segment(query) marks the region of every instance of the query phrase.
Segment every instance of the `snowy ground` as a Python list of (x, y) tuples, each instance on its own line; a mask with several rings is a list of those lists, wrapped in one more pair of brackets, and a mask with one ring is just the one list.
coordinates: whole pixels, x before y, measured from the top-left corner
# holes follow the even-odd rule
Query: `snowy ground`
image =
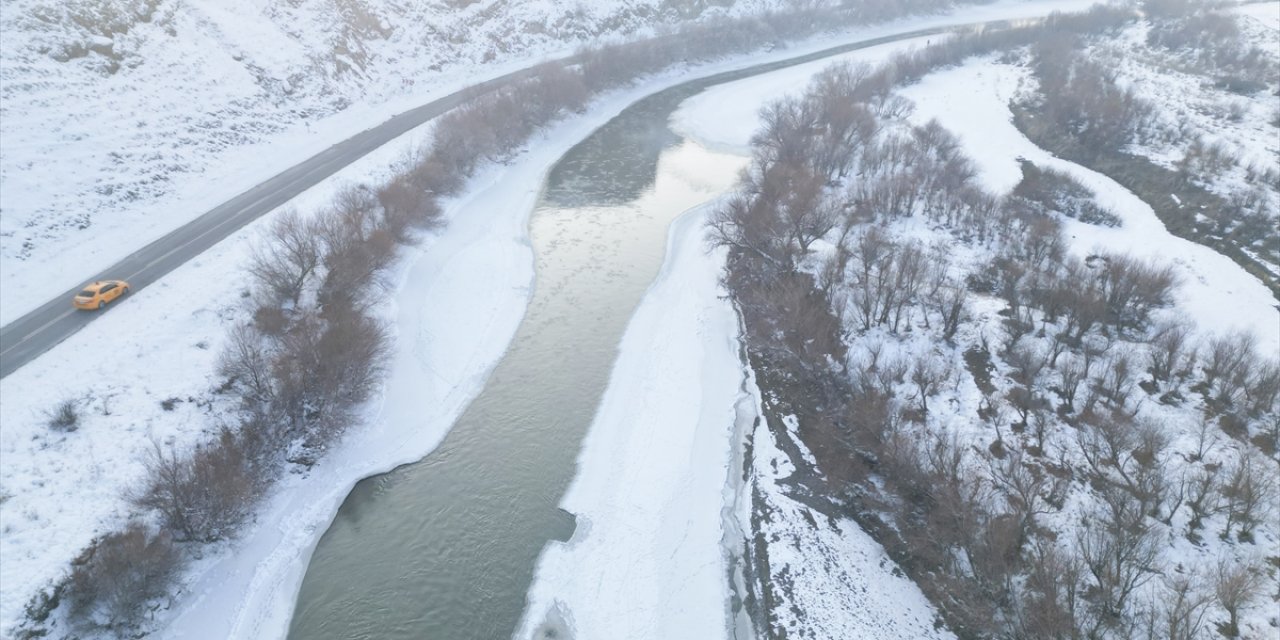
[[(1233, 72), (1204, 68), (1203, 64), (1187, 63), (1195, 57), (1187, 50), (1172, 51), (1147, 44), (1149, 25), (1142, 21), (1114, 37), (1088, 47), (1087, 55), (1115, 72), (1119, 85), (1130, 88), (1155, 109), (1140, 141), (1129, 146), (1128, 151), (1147, 158), (1168, 169), (1179, 171), (1197, 140), (1223, 155), (1223, 160), (1192, 162), (1190, 173), (1195, 183), (1231, 202), (1254, 202), (1248, 209), (1265, 213), (1267, 222), (1259, 225), (1240, 241), (1258, 262), (1273, 273), (1280, 273), (1280, 257), (1275, 250), (1280, 219), (1280, 186), (1275, 179), (1280, 153), (1280, 135), (1274, 122), (1280, 111), (1273, 79), (1253, 90), (1229, 90), (1217, 81)], [(1256, 47), (1268, 55), (1273, 69), (1280, 63), (1280, 24), (1280, 3), (1267, 3), (1239, 8), (1248, 17), (1240, 20), (1240, 46)], [(1241, 222), (1240, 216), (1229, 216), (1219, 222), (1224, 230), (1234, 228)]]
[[(955, 638), (949, 630), (934, 627), (940, 616), (916, 584), (906, 577), (881, 546), (852, 520), (831, 518), (789, 497), (783, 482), (793, 474), (797, 464), (778, 445), (779, 430), (772, 430), (763, 419), (753, 434), (754, 458), (748, 491), (756, 490), (767, 513), (757, 533), (769, 541), (768, 552), (773, 593), (777, 599), (770, 612), (777, 617), (773, 622), (794, 638), (856, 638), (864, 640), (891, 640), (903, 638), (926, 640)], [(807, 455), (797, 437), (791, 440)]]
[(728, 475), (734, 405), (743, 376), (736, 345), (736, 315), (717, 284), (724, 252), (706, 253), (702, 233), (708, 206), (688, 212), (672, 225), (668, 254), (662, 270), (630, 322), (600, 408), (579, 456), (578, 474), (560, 506), (576, 515), (578, 527), (568, 544), (551, 543), (540, 559), (519, 638), (544, 637), (536, 632), (553, 608), (577, 638), (724, 638), (726, 633), (727, 569), (720, 550), (722, 495)]
[[(492, 168), (474, 181), (472, 194), (449, 206), (451, 224), (441, 236), (408, 253), (395, 279), (397, 292), (385, 312), (399, 327), (395, 367), (382, 402), (370, 403), (368, 425), (353, 431), (345, 446), (312, 470), (309, 477), (291, 477), (273, 494), (255, 525), (233, 544), (234, 554), (216, 554), (199, 567), (188, 600), (180, 601), (170, 637), (269, 637), (283, 633), (309, 552), (349, 488), (362, 477), (420, 458), (432, 449), (502, 352), (521, 315), (532, 276), (525, 221), (547, 168), (570, 146), (636, 97), (672, 83), (683, 74), (672, 72), (599, 102), (590, 114), (558, 126), (511, 165)], [(0, 557), (0, 630), (12, 626), (28, 596), (60, 575), (68, 562), (97, 532), (114, 528), (126, 514), (122, 493), (140, 473), (139, 455), (154, 438), (186, 448), (218, 426), (218, 403), (203, 407), (216, 383), (211, 371), (226, 327), (243, 315), (237, 282), (248, 244), (266, 217), (176, 271), (0, 383), (0, 457)], [(1057, 1), (1026, 4), (995, 4), (957, 16), (900, 22), (841, 36), (846, 40), (951, 23), (1041, 14), (1088, 3)], [(421, 130), (397, 141), (289, 204), (305, 211), (321, 205), (344, 181), (375, 180), (424, 135)], [(79, 431), (62, 436), (46, 430), (44, 414), (58, 399), (79, 398), (85, 414)], [(710, 65), (698, 70), (706, 73), (797, 54), (833, 44), (830, 36), (789, 50)], [(346, 135), (356, 119), (351, 121), (313, 132), (315, 150)], [(264, 153), (258, 154), (282, 166), (293, 160), (288, 154)], [(167, 398), (180, 398), (171, 413), (160, 406)], [(433, 407), (431, 416), (422, 416), (421, 406)], [(421, 402), (427, 392), (436, 402)]]
[(1248, 4), (1235, 8), (1234, 11), (1249, 18), (1266, 27), (1276, 31), (1280, 31), (1280, 2), (1262, 2)]

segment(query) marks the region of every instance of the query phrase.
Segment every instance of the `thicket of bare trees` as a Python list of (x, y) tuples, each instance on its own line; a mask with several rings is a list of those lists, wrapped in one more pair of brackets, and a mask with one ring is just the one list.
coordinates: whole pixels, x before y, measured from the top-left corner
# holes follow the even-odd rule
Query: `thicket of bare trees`
[(1142, 6), (1153, 23), (1147, 35), (1148, 44), (1169, 50), (1217, 76), (1229, 76), (1226, 80), (1237, 83), (1241, 92), (1261, 89), (1277, 80), (1277, 70), (1266, 51), (1248, 44), (1233, 16), (1217, 11), (1217, 7), (1183, 0), (1146, 0)]
[(1080, 54), (1079, 35), (1064, 34), (1040, 41), (1033, 48), (1034, 69), (1040, 84), (1040, 98), (1033, 106), (1035, 112), (1051, 126), (1069, 134), (1077, 144), (1076, 153), (1086, 155), (1118, 150), (1134, 140), (1150, 123), (1154, 111), (1152, 105), (1135, 94), (1134, 89), (1115, 83), (1115, 71)]
[[(770, 401), (769, 417), (798, 416), (800, 437), (818, 461), (809, 490), (836, 497), (915, 579), (961, 638), (1203, 638), (1210, 620), (1227, 613), (1226, 634), (1239, 627), (1232, 594), (1243, 592), (1242, 607), (1257, 600), (1259, 568), (1224, 559), (1231, 571), (1170, 567), (1164, 553), (1170, 535), (1201, 541), (1197, 531), (1211, 521), (1227, 545), (1249, 544), (1262, 519), (1276, 515), (1275, 461), (1258, 453), (1278, 415), (1276, 363), (1241, 335), (1202, 340), (1186, 322), (1152, 318), (1170, 304), (1178, 283), (1171, 267), (1122, 255), (1070, 256), (1056, 215), (1080, 215), (1090, 195), (1060, 175), (1033, 169), (1012, 198), (998, 199), (979, 189), (955, 139), (935, 124), (907, 127), (889, 93), (894, 85), (948, 60), (929, 49), (875, 70), (845, 64), (822, 73), (805, 96), (776, 103), (763, 112), (763, 127), (753, 140), (754, 157), (736, 196), (712, 216), (710, 241), (729, 247), (726, 282), (742, 316), (751, 364)], [(996, 381), (982, 381), (992, 370), (971, 371), (984, 397), (977, 416), (995, 435), (989, 447), (975, 447), (933, 420), (934, 399), (961, 374), (947, 365), (962, 352), (968, 365), (990, 359)], [(914, 216), (993, 256), (974, 270), (951, 261), (947, 249), (894, 235), (895, 224)], [(973, 295), (1004, 301), (999, 336), (957, 336)], [(1174, 406), (1203, 419), (1195, 452), (1175, 448), (1173, 428), (1144, 409), (1155, 404)], [(934, 350), (903, 356), (884, 342), (909, 332), (934, 338)], [(1102, 108), (1142, 114), (1129, 95), (1090, 97)], [(947, 47), (960, 56), (986, 47), (962, 40)], [(1064, 519), (1070, 495), (1087, 508), (1071, 507), (1074, 521)], [(1102, 70), (1073, 68), (1086, 76)], [(1018, 41), (1002, 34), (991, 42)]]

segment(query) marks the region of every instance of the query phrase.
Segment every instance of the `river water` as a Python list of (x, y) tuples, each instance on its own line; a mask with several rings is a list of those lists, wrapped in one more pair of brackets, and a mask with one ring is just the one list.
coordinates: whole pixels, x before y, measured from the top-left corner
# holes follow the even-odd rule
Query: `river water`
[(917, 32), (855, 44), (681, 84), (635, 103), (566, 154), (552, 170), (530, 223), (537, 280), (527, 313), (508, 350), (486, 384), (437, 449), (421, 461), (357, 483), (316, 547), (301, 587), (290, 630), (293, 639), (493, 639), (510, 637), (519, 621), (538, 556), (548, 540), (566, 540), (574, 531), (573, 517), (557, 506), (573, 477), (580, 444), (598, 407), (627, 321), (662, 263), (669, 223), (681, 213), (728, 190), (745, 161), (740, 157), (712, 152), (671, 132), (667, 121), (681, 102), (712, 85), (924, 32)]
[(302, 586), (290, 633), (291, 638), (508, 638), (519, 620), (538, 554), (549, 539), (567, 539), (574, 529), (572, 517), (556, 507), (574, 474), (579, 446), (600, 401), (627, 321), (662, 264), (668, 224), (682, 212), (729, 189), (743, 161), (737, 157), (713, 153), (674, 135), (665, 123), (677, 100), (667, 95), (638, 103), (573, 149), (553, 168), (530, 224), (536, 263), (536, 283), (528, 311), (509, 349), (478, 396), (436, 450), (422, 461), (361, 482), (355, 487), (317, 547)]

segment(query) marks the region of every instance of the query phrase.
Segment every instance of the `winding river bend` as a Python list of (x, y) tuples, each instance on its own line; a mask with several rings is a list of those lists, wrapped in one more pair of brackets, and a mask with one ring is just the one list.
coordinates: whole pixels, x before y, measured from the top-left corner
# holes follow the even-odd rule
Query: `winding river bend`
[(552, 169), (530, 224), (536, 267), (536, 286), (523, 323), (485, 386), (436, 450), (419, 462), (360, 482), (351, 492), (313, 554), (298, 597), (289, 636), (296, 639), (491, 639), (510, 637), (519, 621), (538, 555), (549, 540), (569, 538), (574, 528), (573, 518), (557, 506), (574, 475), (576, 457), (606, 385), (626, 323), (662, 264), (668, 224), (679, 214), (728, 190), (745, 159), (706, 150), (670, 131), (667, 120), (682, 101), (714, 85), (879, 44), (944, 31), (930, 29), (854, 43), (816, 53), (687, 82), (636, 102), (569, 152)]

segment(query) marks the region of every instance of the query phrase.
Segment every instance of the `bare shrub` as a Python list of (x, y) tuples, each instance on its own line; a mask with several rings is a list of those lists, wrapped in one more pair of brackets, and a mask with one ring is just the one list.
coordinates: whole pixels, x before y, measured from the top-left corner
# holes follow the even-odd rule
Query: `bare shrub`
[(1122, 223), (1116, 214), (1097, 205), (1095, 201), (1096, 194), (1069, 174), (1047, 167), (1040, 167), (1025, 159), (1020, 161), (1023, 177), (1013, 191), (1014, 195), (1023, 198), (1042, 207), (1046, 211), (1054, 211), (1090, 224), (1117, 228)]
[(304, 219), (292, 208), (276, 216), (264, 237), (253, 247), (248, 268), (249, 273), (261, 290), (268, 292), (278, 301), (289, 301), (296, 304), (308, 280), (321, 263), (321, 248), (314, 223)]
[(1117, 84), (1112, 73), (1103, 65), (1084, 56), (1075, 45), (1071, 35), (1056, 35), (1041, 40), (1034, 47), (1034, 66), (1044, 98), (1039, 107), (1042, 117), (1060, 129), (1073, 133), (1080, 142), (1078, 152), (1088, 155), (1118, 150), (1131, 141), (1153, 113), (1152, 105), (1138, 96), (1134, 90)]
[(79, 401), (74, 398), (65, 398), (54, 405), (52, 409), (46, 411), (46, 424), (49, 429), (59, 432), (74, 432), (79, 428), (80, 414)]
[(1256, 365), (1245, 386), (1244, 397), (1249, 414), (1255, 416), (1260, 416), (1277, 410), (1277, 402), (1280, 398), (1280, 360), (1270, 359)]
[(1160, 325), (1153, 331), (1151, 339), (1151, 349), (1149, 353), (1150, 370), (1154, 379), (1161, 382), (1168, 381), (1175, 376), (1184, 375), (1190, 367), (1190, 363), (1194, 361), (1194, 350), (1190, 338), (1190, 328), (1185, 322), (1177, 321)]
[(166, 527), (178, 540), (212, 542), (224, 539), (232, 535), (248, 513), (263, 479), (255, 477), (248, 458), (235, 435), (225, 429), (217, 441), (180, 455), (172, 446), (164, 448), (155, 440), (146, 460), (147, 483), (130, 498), (139, 507), (156, 510), (161, 516)]
[(1229, 471), (1221, 488), (1221, 495), (1226, 499), (1225, 510), (1227, 517), (1223, 537), (1230, 537), (1233, 528), (1238, 528), (1238, 539), (1251, 543), (1256, 526), (1265, 521), (1274, 513), (1277, 494), (1277, 478), (1273, 463), (1263, 457), (1250, 447), (1241, 447), (1238, 456)]
[(414, 184), (408, 176), (399, 176), (377, 190), (377, 199), (382, 208), (386, 226), (397, 242), (406, 243), (413, 240), (412, 230), (430, 228), (439, 224), (441, 212), (439, 205), (435, 198), (424, 189)]
[(1207, 389), (1208, 397), (1216, 410), (1221, 411), (1234, 406), (1241, 400), (1252, 374), (1255, 363), (1256, 337), (1250, 332), (1237, 332), (1216, 337), (1209, 342), (1203, 363), (1204, 383)]
[(273, 375), (278, 386), (273, 406), (284, 421), (283, 427), (288, 437), (313, 453), (324, 449), (349, 423), (352, 411), (375, 387), (382, 374), (388, 350), (388, 339), (385, 328), (377, 321), (355, 311), (336, 308), (324, 318), (314, 315), (301, 318), (281, 340), (279, 353), (273, 364)]
[(1239, 613), (1261, 594), (1267, 583), (1260, 568), (1253, 563), (1242, 563), (1225, 558), (1220, 561), (1214, 574), (1214, 593), (1218, 603), (1228, 614), (1229, 620), (1218, 628), (1226, 637), (1239, 637)]
[(243, 397), (254, 403), (268, 402), (274, 394), (274, 382), (271, 369), (272, 353), (267, 340), (252, 324), (240, 324), (231, 330), (218, 362), (218, 372), (242, 389)]
[(1152, 310), (1171, 304), (1173, 292), (1178, 282), (1172, 267), (1138, 260), (1126, 255), (1105, 256), (1105, 265), (1102, 275), (1102, 291), (1105, 298), (1111, 323), (1118, 329), (1128, 328), (1139, 329), (1144, 327)]
[(131, 634), (143, 620), (150, 602), (164, 597), (182, 561), (167, 532), (153, 533), (140, 523), (132, 522), (121, 532), (108, 534), (97, 540), (74, 562), (66, 591), (71, 619), (82, 626), (106, 628), (122, 635)]

